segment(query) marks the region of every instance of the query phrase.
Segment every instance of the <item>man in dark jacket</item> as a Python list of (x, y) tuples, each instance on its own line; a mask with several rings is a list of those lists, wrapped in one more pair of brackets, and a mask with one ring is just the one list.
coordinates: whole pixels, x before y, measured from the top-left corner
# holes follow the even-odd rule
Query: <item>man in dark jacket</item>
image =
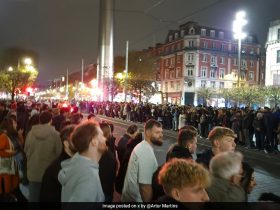
[[(197, 143), (197, 134), (198, 136), (197, 130), (195, 127), (188, 125), (190, 126), (184, 126), (184, 127), (180, 129), (177, 140), (177, 143), (170, 146), (169, 150), (168, 150), (166, 158), (166, 162), (167, 162), (174, 158), (189, 159), (193, 159), (192, 154), (196, 153)], [(161, 171), (162, 166), (160, 166), (155, 172), (153, 175), (152, 179), (153, 195), (153, 200), (155, 200), (164, 195), (164, 191), (162, 186), (158, 184), (158, 176), (160, 169)]]
[(126, 132), (120, 139), (118, 142), (117, 147), (117, 153), (119, 162), (121, 163), (124, 155), (125, 153), (127, 143), (131, 138), (134, 139), (137, 134), (138, 129), (136, 125), (132, 125), (128, 127)]
[(75, 127), (75, 125), (69, 125), (62, 129), (62, 130), (60, 134), (60, 137), (63, 144), (63, 149), (61, 154), (57, 159), (53, 161), (49, 167), (46, 170), (43, 176), (41, 188), (40, 198), (40, 202), (60, 202), (61, 200), (61, 185), (58, 180), (58, 174), (61, 169), (61, 162), (72, 157), (75, 152), (75, 150), (70, 139), (70, 136), (73, 131)]
[(166, 160), (167, 161), (175, 157), (178, 158), (192, 159), (192, 153), (193, 155), (196, 151), (197, 145), (197, 134), (198, 136), (197, 130), (195, 127), (191, 126), (186, 126), (179, 130), (179, 132), (177, 142), (176, 144), (171, 145), (167, 153)]

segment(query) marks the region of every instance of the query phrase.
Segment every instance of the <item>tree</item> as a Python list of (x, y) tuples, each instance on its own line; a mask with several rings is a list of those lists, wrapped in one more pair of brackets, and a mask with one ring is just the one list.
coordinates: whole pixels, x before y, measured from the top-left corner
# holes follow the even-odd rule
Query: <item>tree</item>
[[(14, 100), (15, 92), (18, 89), (22, 89), (27, 86), (32, 84), (36, 79), (38, 74), (38, 70), (34, 67), (37, 62), (37, 54), (29, 50), (25, 50), (20, 48), (8, 48), (1, 54), (0, 71), (0, 89), (7, 92), (11, 94), (12, 100)], [(28, 63), (24, 63), (23, 58), (27, 58), (28, 57), (30, 62), (32, 61), (32, 63)]]
[[(155, 65), (156, 57), (151, 55), (147, 52), (141, 51), (130, 51), (129, 54), (128, 65), (127, 88), (127, 92), (134, 92), (138, 93), (139, 101), (141, 101), (143, 92), (148, 97), (155, 93), (155, 89), (152, 85), (155, 79)], [(125, 57), (117, 56), (114, 61), (115, 67), (115, 74), (122, 73), (125, 68)], [(124, 77), (118, 80), (119, 85), (123, 88), (125, 84), (125, 74)]]
[(200, 88), (197, 92), (198, 97), (203, 99), (203, 106), (207, 106), (207, 100), (208, 100), (212, 97), (213, 93), (213, 92), (214, 91), (209, 88)]
[(264, 91), (268, 100), (270, 104), (271, 105), (275, 107), (277, 107), (280, 103), (280, 87), (271, 86), (267, 86), (269, 87), (266, 87)]

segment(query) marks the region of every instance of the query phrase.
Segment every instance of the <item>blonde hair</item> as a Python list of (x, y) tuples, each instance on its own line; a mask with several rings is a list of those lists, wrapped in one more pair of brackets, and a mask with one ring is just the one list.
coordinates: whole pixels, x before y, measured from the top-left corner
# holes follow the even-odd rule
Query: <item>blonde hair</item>
[(159, 182), (163, 187), (166, 194), (170, 195), (172, 189), (176, 188), (180, 189), (187, 186), (187, 187), (191, 187), (199, 185), (205, 188), (209, 186), (210, 185), (210, 181), (209, 172), (201, 165), (191, 161), (188, 161), (184, 159), (173, 158), (173, 159), (163, 165), (162, 169), (160, 170), (158, 178)]

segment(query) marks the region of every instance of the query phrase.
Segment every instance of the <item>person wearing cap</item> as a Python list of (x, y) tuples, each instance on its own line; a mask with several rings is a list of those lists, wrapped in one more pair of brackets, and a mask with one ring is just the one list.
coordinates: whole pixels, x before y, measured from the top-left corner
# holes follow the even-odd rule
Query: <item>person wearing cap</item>
[(197, 155), (197, 162), (202, 164), (206, 167), (209, 168), (209, 164), (211, 159), (216, 155), (223, 152), (234, 151), (235, 151), (236, 145), (234, 140), (237, 137), (233, 130), (230, 129), (225, 127), (215, 126), (210, 132), (208, 136), (209, 141), (211, 142), (212, 148), (204, 151), (203, 153)]

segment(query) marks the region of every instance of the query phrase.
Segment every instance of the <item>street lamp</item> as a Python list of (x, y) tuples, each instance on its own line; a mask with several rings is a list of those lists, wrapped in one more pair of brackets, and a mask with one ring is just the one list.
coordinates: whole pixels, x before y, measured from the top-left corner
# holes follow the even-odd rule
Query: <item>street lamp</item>
[(247, 24), (247, 20), (245, 19), (246, 15), (247, 14), (243, 11), (240, 11), (236, 13), (236, 15), (235, 19), (233, 23), (233, 27), (234, 37), (236, 39), (238, 39), (238, 80), (237, 85), (239, 88), (240, 84), (240, 76), (241, 58), (241, 40), (245, 38), (247, 34), (242, 31), (243, 27)]
[(25, 65), (30, 66), (32, 63), (32, 59), (30, 58), (25, 58), (23, 61)]

